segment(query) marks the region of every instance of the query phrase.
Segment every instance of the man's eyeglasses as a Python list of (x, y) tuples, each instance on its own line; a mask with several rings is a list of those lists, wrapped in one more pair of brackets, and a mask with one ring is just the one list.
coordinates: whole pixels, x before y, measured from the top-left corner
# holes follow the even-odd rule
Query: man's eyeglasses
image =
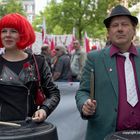
[(55, 51), (59, 51), (59, 49), (55, 49)]
[(48, 50), (48, 48), (42, 48), (42, 50)]

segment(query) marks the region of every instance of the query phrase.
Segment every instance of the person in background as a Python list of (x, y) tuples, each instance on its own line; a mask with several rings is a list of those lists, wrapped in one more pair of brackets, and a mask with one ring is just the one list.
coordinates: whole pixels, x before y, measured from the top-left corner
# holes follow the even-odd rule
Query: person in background
[(32, 48), (30, 47), (26, 47), (24, 50), (24, 52), (31, 54), (33, 53)]
[(94, 50), (92, 51), (97, 50), (97, 46), (95, 45), (94, 44), (91, 48), (91, 50)]
[(46, 62), (43, 56), (39, 55), (35, 55), (36, 60), (38, 64), (41, 80), (41, 86), (43, 90), (46, 97), (45, 101), (41, 104), (39, 109), (37, 109), (37, 105), (35, 99), (37, 91), (37, 82), (38, 78), (35, 66), (35, 63), (32, 54), (28, 53), (24, 51), (27, 46), (31, 46), (35, 41), (35, 33), (31, 25), (24, 16), (17, 13), (13, 13), (3, 16), (0, 20), (0, 47), (5, 49), (5, 53), (0, 56), (0, 109), (1, 107), (0, 116), (0, 121), (6, 121), (25, 120), (29, 117), (33, 118), (35, 122), (41, 122), (45, 120), (53, 111), (57, 106), (60, 100), (60, 92), (56, 85), (53, 82), (51, 73), (49, 67)]
[[(83, 118), (88, 120), (88, 123), (86, 136), (86, 140), (104, 140), (105, 137), (110, 134), (117, 131), (130, 130), (140, 130), (140, 48), (137, 48), (133, 43), (133, 39), (136, 33), (136, 27), (138, 23), (137, 17), (131, 15), (130, 11), (122, 5), (118, 5), (113, 8), (109, 17), (104, 20), (105, 25), (111, 42), (111, 46), (103, 49), (99, 51), (92, 51), (88, 54), (86, 63), (84, 67), (79, 89), (76, 94), (76, 103), (82, 117)], [(94, 90), (92, 90), (92, 86), (94, 86)], [(127, 73), (129, 69), (129, 75)], [(92, 81), (94, 76), (94, 82)], [(125, 67), (129, 65), (129, 67)], [(128, 80), (127, 78), (131, 78)]]
[(64, 82), (65, 81), (69, 81), (71, 78), (70, 61), (70, 58), (68, 54), (67, 53), (66, 48), (61, 46), (59, 47), (58, 45), (55, 49), (56, 53), (55, 57), (55, 61), (53, 71), (53, 77), (54, 81)]
[(45, 59), (47, 62), (51, 70), (51, 52), (50, 48), (48, 44), (43, 44), (43, 46), (41, 48), (41, 56), (42, 54), (45, 58)]
[(72, 52), (71, 59), (71, 63), (70, 61), (71, 65), (72, 78), (72, 82), (73, 81), (75, 82), (80, 80), (81, 78), (82, 70), (85, 63), (86, 57), (86, 53), (83, 51), (82, 50), (80, 44), (78, 40), (75, 40), (73, 43), (73, 47), (75, 50), (73, 54)]
[(0, 55), (4, 54), (5, 53), (5, 49), (4, 48), (0, 48)]

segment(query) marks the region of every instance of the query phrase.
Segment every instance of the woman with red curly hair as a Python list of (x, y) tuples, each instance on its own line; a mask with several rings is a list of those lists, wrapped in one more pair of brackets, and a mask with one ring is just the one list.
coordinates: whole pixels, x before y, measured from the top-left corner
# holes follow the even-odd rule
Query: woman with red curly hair
[(32, 54), (29, 54), (24, 51), (25, 48), (31, 46), (35, 41), (35, 34), (33, 29), (31, 25), (24, 16), (17, 13), (12, 13), (7, 15), (6, 15), (0, 19), (0, 48), (5, 48), (5, 53), (0, 56), (0, 120), (5, 121), (24, 120), (28, 117), (33, 117), (35, 122), (40, 122), (45, 120), (52, 112), (58, 104), (60, 99), (60, 95), (59, 91), (57, 87), (53, 82), (51, 73), (49, 67), (43, 56), (38, 55), (34, 55), (37, 62), (41, 79), (41, 86), (46, 96), (46, 98), (38, 108), (38, 104), (36, 104), (36, 98), (38, 79), (35, 63), (34, 59)]

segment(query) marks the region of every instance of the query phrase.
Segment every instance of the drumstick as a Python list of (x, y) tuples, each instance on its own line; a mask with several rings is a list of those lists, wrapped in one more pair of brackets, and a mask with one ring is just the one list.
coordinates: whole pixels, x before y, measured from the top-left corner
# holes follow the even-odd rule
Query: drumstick
[(25, 120), (25, 122), (29, 123), (30, 122), (34, 121), (40, 117), (27, 117)]
[(94, 99), (94, 72), (93, 74), (94, 70), (92, 69), (91, 69), (90, 82), (90, 98), (93, 99)]
[(20, 124), (9, 122), (0, 121), (0, 125), (2, 125), (13, 126), (20, 127), (22, 125)]

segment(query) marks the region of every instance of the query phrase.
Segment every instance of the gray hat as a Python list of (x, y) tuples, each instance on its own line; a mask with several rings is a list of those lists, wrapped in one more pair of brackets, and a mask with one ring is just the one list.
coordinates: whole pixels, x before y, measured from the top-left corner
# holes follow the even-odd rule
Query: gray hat
[(104, 20), (104, 23), (107, 28), (109, 27), (110, 23), (112, 18), (118, 16), (128, 16), (131, 20), (133, 23), (137, 25), (138, 23), (138, 18), (134, 16), (132, 16), (129, 10), (123, 6), (121, 5), (117, 5), (116, 7), (112, 9), (110, 16)]

